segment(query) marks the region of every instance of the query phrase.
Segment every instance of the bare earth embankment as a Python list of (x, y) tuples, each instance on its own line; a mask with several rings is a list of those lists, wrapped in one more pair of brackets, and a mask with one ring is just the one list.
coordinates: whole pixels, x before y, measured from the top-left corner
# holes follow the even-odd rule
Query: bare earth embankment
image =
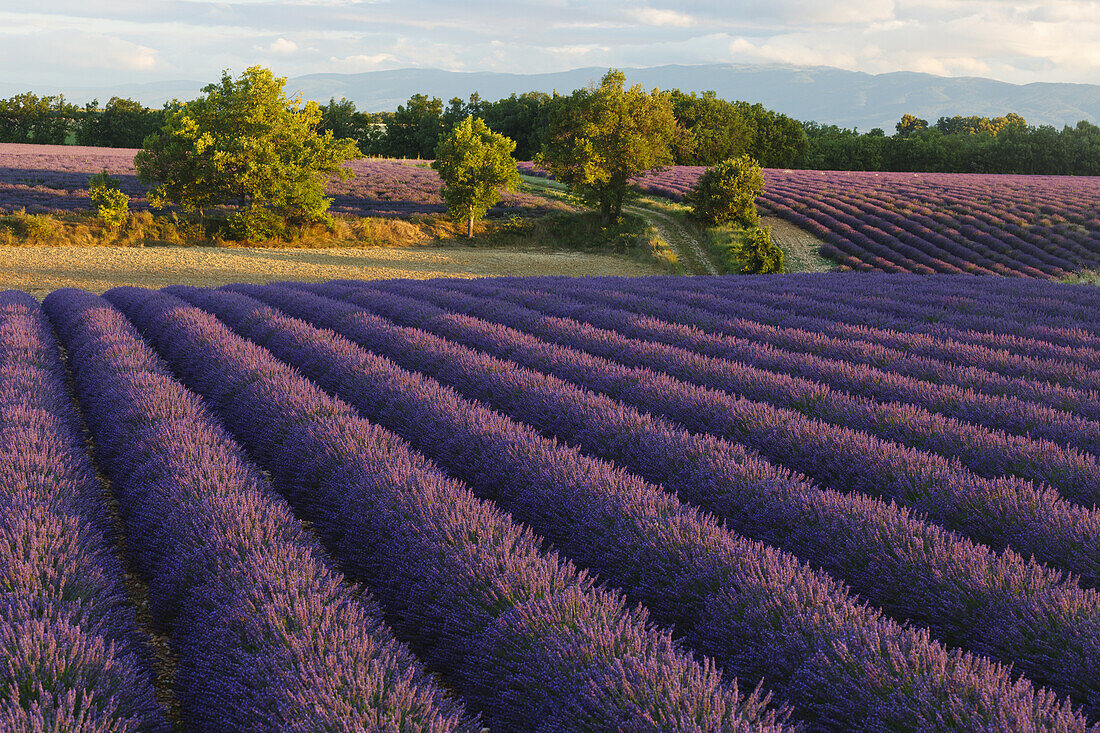
[(637, 275), (660, 274), (659, 268), (621, 255), (460, 247), (357, 248), (316, 250), (249, 248), (179, 247), (118, 248), (108, 247), (0, 246), (0, 290), (12, 288), (28, 292), (40, 299), (57, 288), (75, 287), (99, 293), (122, 284), (157, 288), (172, 284), (215, 286), (236, 282), (263, 283), (280, 280), (318, 281), (342, 278), (368, 279), (542, 275)]

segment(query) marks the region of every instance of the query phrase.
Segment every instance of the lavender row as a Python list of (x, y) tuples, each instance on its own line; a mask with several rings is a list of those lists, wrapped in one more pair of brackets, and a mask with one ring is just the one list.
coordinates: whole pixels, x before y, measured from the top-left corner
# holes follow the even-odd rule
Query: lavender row
[[(1082, 288), (1060, 284), (1046, 297), (1034, 299), (1041, 291), (1002, 290), (997, 279), (948, 279), (948, 287), (929, 279), (905, 275), (888, 278), (876, 274), (835, 276), (826, 274), (812, 278), (802, 277), (783, 278), (782, 288), (759, 282), (744, 294), (781, 306), (812, 298), (816, 314), (854, 325), (936, 335), (1027, 355), (1055, 354), (1074, 359), (1084, 355), (1100, 353), (1100, 337), (1084, 328), (1095, 327), (1095, 314), (1082, 313), (1076, 319), (1065, 311), (1080, 310), (1080, 301), (1087, 292)], [(730, 288), (735, 279), (692, 281), (689, 286), (721, 296), (732, 295)], [(1048, 302), (1056, 304), (1055, 310), (1047, 307)], [(664, 279), (669, 287), (677, 284)]]
[[(328, 326), (410, 370), (420, 372), (568, 444), (616, 462), (723, 519), (733, 529), (754, 539), (790, 551), (852, 585), (857, 592), (900, 618), (928, 625), (939, 639), (1013, 664), (1035, 681), (1086, 702), (1100, 691), (1093, 682), (1100, 674), (1100, 622), (1100, 596), (1010, 552), (999, 556), (910, 516), (908, 512), (869, 497), (819, 489), (725, 441), (689, 433), (671, 422), (637, 411), (607, 397), (519, 365), (570, 372), (580, 385), (610, 366), (602, 360), (544, 342), (511, 329), (396, 296), (377, 298), (368, 310), (417, 327), (400, 327), (357, 314), (352, 306), (274, 287), (238, 287), (289, 313)], [(498, 468), (511, 478), (518, 469), (506, 465)], [(339, 292), (338, 286), (321, 286), (317, 291)], [(423, 328), (451, 339), (425, 336)], [(683, 410), (693, 410), (692, 400), (685, 399)]]
[[(1100, 187), (1096, 178), (946, 174), (918, 174), (766, 170), (766, 185), (758, 204), (774, 215), (781, 216), (827, 240), (822, 250), (853, 269), (906, 270), (916, 272), (989, 272), (1003, 275), (1061, 277), (1068, 271), (1097, 267), (1096, 245), (1100, 240)], [(680, 166), (634, 180), (640, 188), (678, 200), (695, 184), (703, 168)]]
[[(753, 289), (739, 289), (734, 299), (728, 283), (647, 283), (631, 292), (673, 299), (717, 314), (760, 321), (772, 326), (811, 330), (837, 338), (907, 351), (911, 354), (959, 367), (976, 367), (994, 372), (1016, 372), (1045, 362), (1060, 364), (1060, 368), (1095, 369), (1100, 362), (1100, 350), (1082, 346), (1070, 347), (1004, 333), (984, 333), (937, 324), (933, 327), (927, 320), (929, 311), (911, 297), (898, 310), (907, 312), (905, 316), (886, 313), (862, 296), (829, 292), (771, 293)], [(958, 318), (955, 322), (969, 326), (965, 318)]]
[(0, 659), (0, 730), (161, 731), (170, 730), (155, 696), (149, 663), (124, 586), (124, 570), (111, 542), (111, 523), (105, 498), (83, 444), (79, 419), (74, 415), (64, 367), (55, 339), (37, 301), (23, 292), (0, 291)]
[[(1089, 289), (1051, 281), (1025, 281), (1009, 278), (917, 278), (910, 276), (889, 279), (875, 272), (857, 276), (856, 281), (875, 283), (876, 291), (885, 295), (911, 290), (914, 283), (920, 283), (920, 290), (954, 302), (963, 303), (968, 311), (990, 315), (1003, 311), (1013, 317), (1028, 313), (1041, 314), (1060, 324), (1095, 325), (1100, 298)], [(818, 282), (811, 278), (800, 278), (801, 287), (819, 288), (828, 286), (839, 287), (844, 278), (835, 274)], [(762, 283), (762, 287), (778, 287), (773, 284)]]
[[(647, 605), (658, 618), (675, 624), (687, 644), (716, 657), (728, 672), (746, 678), (764, 677), (780, 697), (792, 701), (796, 716), (826, 729), (865, 727), (873, 722), (901, 729), (933, 729), (945, 725), (1012, 719), (1022, 712), (1019, 686), (1014, 700), (996, 704), (986, 690), (994, 686), (1008, 692), (1003, 668), (959, 652), (949, 653), (922, 631), (901, 627), (851, 599), (840, 585), (785, 555), (732, 534), (653, 485), (539, 435), (536, 431), (465, 399), (431, 379), (401, 369), (385, 358), (357, 348), (333, 333), (314, 330), (237, 296), (191, 290), (187, 295), (222, 315), (331, 390), (336, 391), (405, 436), (523, 520), (529, 521), (570, 555)], [(280, 302), (301, 302), (301, 308), (328, 320), (328, 303), (301, 293), (274, 291)], [(950, 724), (954, 706), (968, 697), (976, 702)], [(371, 328), (371, 318), (361, 319), (348, 307), (353, 327)], [(903, 690), (903, 679), (921, 689), (919, 702)], [(844, 650), (825, 651), (839, 637), (847, 640)]]
[[(819, 383), (706, 356), (687, 349), (633, 340), (571, 320), (560, 322), (531, 310), (513, 311), (508, 313), (509, 324), (521, 329), (543, 328), (551, 340), (570, 343), (611, 359), (632, 358), (634, 362), (696, 384), (796, 411), (806, 416), (959, 460), (974, 472), (990, 478), (1011, 475), (1047, 483), (1072, 493), (1083, 487), (1100, 486), (1100, 464), (1093, 456), (1046, 441), (1008, 435), (900, 403), (883, 403), (837, 391)], [(401, 283), (400, 292), (427, 298), (447, 308), (501, 320), (502, 304), (449, 293), (445, 295), (424, 286)]]
[[(720, 329), (724, 334), (750, 343), (763, 342), (785, 354), (864, 366), (903, 378), (909, 378), (935, 386), (960, 387), (987, 395), (1034, 403), (1036, 407), (1074, 413), (1090, 422), (1100, 419), (1100, 392), (1072, 385), (1015, 376), (1005, 376), (986, 368), (946, 361), (941, 357), (919, 355), (921, 341), (932, 351), (955, 351), (961, 354), (989, 352), (988, 347), (971, 348), (961, 344), (942, 346), (943, 342), (926, 336), (890, 335), (898, 332), (878, 329), (873, 333), (861, 327), (843, 327), (820, 315), (816, 301), (796, 303), (789, 306), (796, 314), (814, 311), (814, 317), (778, 315), (772, 306), (753, 304), (751, 295), (733, 305), (716, 304), (709, 293), (686, 292), (673, 289), (654, 291), (632, 288), (626, 293), (613, 288), (595, 296), (626, 309), (644, 313), (658, 312), (669, 320), (698, 328), (702, 320), (711, 334)], [(1077, 438), (1071, 443), (1093, 451), (1100, 426), (1079, 423), (1070, 415), (1050, 414), (1037, 425), (1027, 422), (1011, 431), (1020, 434), (1053, 430), (1046, 423), (1071, 419), (1071, 431), (1054, 429), (1053, 433)], [(1082, 348), (1075, 364), (1061, 361), (1063, 371), (1093, 373), (1096, 362)], [(576, 297), (588, 297), (591, 291), (574, 291)], [(891, 341), (901, 349), (882, 346), (882, 341)], [(1068, 443), (1072, 438), (1053, 438)]]
[(214, 317), (172, 296), (122, 287), (106, 294), (133, 319), (184, 379), (212, 405), (273, 476), (293, 505), (312, 521), (339, 562), (376, 593), (390, 623), (432, 669), (444, 674), (493, 730), (640, 729), (695, 730), (780, 730), (758, 694), (743, 697), (724, 683), (710, 661), (698, 662), (677, 649), (669, 633), (649, 626), (645, 613), (627, 611), (621, 595), (594, 587), (592, 580), (569, 564), (541, 550), (543, 541), (442, 473), (396, 436), (358, 417), (349, 405), (329, 396), (258, 346), (234, 335)]
[(126, 319), (102, 298), (77, 290), (59, 290), (43, 302), (70, 355), (77, 396), (83, 406), (99, 456), (120, 502), (133, 563), (150, 584), (150, 608), (156, 622), (169, 633), (178, 661), (177, 686), (182, 719), (187, 729), (209, 731), (267, 730), (276, 731), (396, 729), (434, 731), (478, 728), (463, 721), (461, 708), (448, 698), (382, 624), (378, 610), (352, 596), (341, 575), (326, 567), (320, 547), (194, 395), (173, 379)]
[[(986, 479), (973, 474), (956, 461), (884, 441), (867, 434), (811, 420), (797, 413), (710, 390), (702, 392), (692, 413), (680, 417), (690, 429), (727, 438), (759, 452), (768, 459), (800, 471), (839, 491), (857, 491), (894, 500), (925, 514), (941, 525), (998, 549), (1007, 547), (1083, 576), (1083, 582), (1094, 587), (1100, 580), (1100, 512), (1066, 502), (1054, 490), (1019, 479)], [(607, 373), (605, 391), (621, 401), (636, 400), (639, 407), (648, 411), (661, 411), (660, 405), (667, 400), (666, 390), (658, 387), (661, 375), (629, 362), (627, 374)], [(492, 285), (477, 282), (449, 284), (464, 293), (492, 289)]]
[(781, 328), (767, 323), (775, 309), (738, 298), (734, 300), (717, 298), (708, 293), (649, 287), (632, 288), (633, 294), (681, 303), (710, 314), (712, 325), (721, 324), (723, 332), (762, 340), (777, 346), (873, 365), (896, 365), (901, 373), (938, 382), (954, 371), (970, 367), (1016, 379), (1053, 382), (1071, 387), (1095, 390), (1100, 383), (1100, 371), (1096, 370), (1097, 362), (1086, 354), (1071, 360), (1052, 356), (1048, 347), (1041, 356), (1023, 356), (988, 347), (896, 331), (868, 334), (866, 330), (840, 324), (822, 316), (791, 316)]
[[(885, 402), (903, 402), (967, 422), (1018, 435), (1028, 435), (1084, 450), (1095, 455), (1100, 452), (1100, 425), (1095, 421), (1017, 397), (986, 394), (965, 386), (934, 383), (866, 365), (778, 348), (751, 339), (710, 333), (689, 324), (709, 318), (705, 312), (649, 298), (534, 279), (500, 284), (493, 296), (528, 304), (540, 303), (537, 307), (554, 315), (592, 321), (597, 327), (614, 317), (616, 325), (603, 325), (633, 338), (696, 350), (700, 353), (819, 382), (834, 389)], [(1013, 384), (1026, 393), (1027, 385), (1042, 386), (1038, 383), (998, 378), (1008, 391)], [(974, 373), (964, 370), (955, 373), (961, 382)]]

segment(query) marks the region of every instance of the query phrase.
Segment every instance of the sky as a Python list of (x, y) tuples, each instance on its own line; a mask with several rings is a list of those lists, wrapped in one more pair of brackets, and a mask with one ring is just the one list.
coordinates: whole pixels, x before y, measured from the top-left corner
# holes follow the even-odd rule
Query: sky
[(213, 2), (202, 0), (0, 0), (0, 82), (47, 94), (81, 87), (177, 80), (215, 81), (226, 68), (235, 74), (257, 63), (288, 77), (325, 72), (349, 73), (415, 67), (460, 71), (549, 72), (585, 67), (643, 67), (667, 64), (758, 63), (832, 67), (874, 73), (908, 70), (947, 76), (982, 76), (1013, 83), (1046, 82), (1100, 83), (1100, 0), (845, 0), (715, 0), (707, 2), (529, 0), (301, 0)]

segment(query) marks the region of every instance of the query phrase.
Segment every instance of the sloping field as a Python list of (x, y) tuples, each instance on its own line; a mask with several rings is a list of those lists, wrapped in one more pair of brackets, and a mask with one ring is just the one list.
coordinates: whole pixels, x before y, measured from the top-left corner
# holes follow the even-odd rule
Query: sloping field
[[(795, 171), (765, 169), (765, 190), (757, 202), (764, 212), (783, 218), (826, 241), (820, 252), (847, 269), (893, 272), (995, 274), (1013, 276), (1060, 278), (1086, 270), (1100, 270), (1100, 178), (963, 174)], [(644, 190), (679, 200), (695, 183), (705, 168), (679, 166), (634, 181)]]
[[(379, 730), (782, 730), (1095, 730), (1100, 708), (1100, 296), (1093, 288), (1021, 280), (847, 274), (818, 276), (341, 281), (154, 290), (54, 291), (41, 303), (15, 290), (0, 294), (0, 588), (1, 720), (88, 720), (81, 730), (160, 730), (169, 719), (199, 730)], [(145, 648), (150, 631), (163, 635), (174, 662), (153, 675)], [(148, 622), (131, 611), (134, 582), (148, 591)]]
[[(92, 209), (88, 188), (91, 177), (104, 170), (119, 180), (121, 189), (130, 197), (131, 209), (147, 209), (146, 188), (137, 178), (132, 162), (137, 150), (128, 149), (0, 143), (0, 213), (24, 209), (29, 213), (55, 213)], [(333, 198), (331, 212), (369, 216), (402, 216), (445, 213), (441, 194), (442, 182), (437, 173), (421, 161), (404, 161), (385, 159), (360, 159), (346, 164), (357, 175), (348, 181), (333, 180), (326, 193)], [(506, 193), (492, 211), (500, 216), (563, 208), (562, 204), (521, 192)]]

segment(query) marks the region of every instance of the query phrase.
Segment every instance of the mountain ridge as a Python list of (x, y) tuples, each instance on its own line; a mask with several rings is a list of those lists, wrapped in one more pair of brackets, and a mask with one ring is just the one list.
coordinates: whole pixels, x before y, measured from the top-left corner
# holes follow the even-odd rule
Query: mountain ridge
[[(919, 72), (902, 71), (873, 74), (822, 66), (807, 67), (772, 64), (709, 64), (623, 68), (629, 83), (641, 83), (645, 88), (678, 89), (687, 92), (715, 91), (720, 98), (751, 101), (795, 118), (866, 131), (876, 126), (890, 132), (903, 114), (914, 114), (933, 123), (941, 116), (968, 115), (998, 116), (1015, 111), (1033, 125), (1071, 126), (1081, 119), (1100, 124), (1100, 84), (1037, 82), (1019, 85), (981, 77), (945, 77)], [(317, 73), (289, 78), (287, 90), (322, 103), (345, 97), (367, 112), (393, 110), (417, 92), (447, 100), (457, 96), (465, 100), (476, 90), (484, 100), (493, 100), (528, 91), (568, 93), (598, 79), (608, 70), (604, 67), (585, 67), (562, 72), (523, 74), (496, 72), (458, 72), (421, 68), (411, 68), (353, 74)], [(68, 100), (81, 104), (94, 98), (103, 103), (112, 96), (130, 97), (150, 106), (159, 106), (171, 98), (190, 99), (199, 95), (206, 82), (180, 80), (62, 90)], [(7, 83), (0, 85), (0, 95), (9, 96), (26, 90)], [(33, 90), (39, 94), (55, 94), (52, 90)]]

